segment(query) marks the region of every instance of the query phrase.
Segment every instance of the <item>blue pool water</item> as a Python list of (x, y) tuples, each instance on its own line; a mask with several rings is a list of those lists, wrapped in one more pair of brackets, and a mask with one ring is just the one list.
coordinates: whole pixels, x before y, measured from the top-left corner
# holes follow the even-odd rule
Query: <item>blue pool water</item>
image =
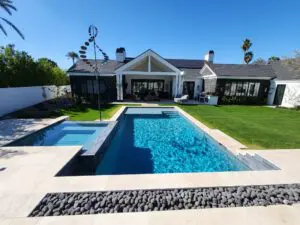
[(128, 108), (123, 118), (120, 122), (120, 126), (109, 146), (103, 159), (98, 166), (96, 173), (100, 175), (127, 174), (164, 173), (208, 172), (233, 171), (249, 170), (246, 166), (200, 129), (194, 125), (187, 119), (172, 108)]
[(90, 148), (94, 141), (99, 135), (107, 126), (107, 124), (93, 123), (85, 123), (66, 121), (54, 125), (47, 128), (15, 142), (12, 143), (8, 146), (66, 146), (83, 145), (83, 150), (86, 150)]

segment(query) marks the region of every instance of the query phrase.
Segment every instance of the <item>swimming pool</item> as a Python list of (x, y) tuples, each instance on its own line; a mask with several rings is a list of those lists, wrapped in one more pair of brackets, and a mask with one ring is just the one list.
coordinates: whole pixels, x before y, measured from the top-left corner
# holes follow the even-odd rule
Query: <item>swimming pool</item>
[(250, 169), (222, 146), (173, 108), (127, 108), (120, 121), (119, 128), (110, 143), (102, 160), (98, 165), (96, 171), (96, 175), (111, 175), (122, 174), (175, 173), (200, 172), (242, 171)]
[(106, 128), (107, 124), (93, 122), (80, 122), (64, 121), (46, 128), (30, 135), (26, 137), (11, 143), (6, 146), (67, 146), (82, 145), (84, 151), (85, 151), (91, 148), (94, 142), (99, 136)]

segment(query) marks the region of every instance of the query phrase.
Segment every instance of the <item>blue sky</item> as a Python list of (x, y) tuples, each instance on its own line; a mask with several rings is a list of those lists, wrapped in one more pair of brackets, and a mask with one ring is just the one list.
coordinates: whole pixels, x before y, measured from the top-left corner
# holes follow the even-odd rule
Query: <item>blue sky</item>
[(150, 48), (166, 58), (187, 58), (202, 59), (205, 52), (211, 49), (215, 50), (215, 62), (224, 63), (241, 63), (243, 56), (240, 47), (243, 39), (250, 38), (254, 44), (252, 48), (255, 58), (259, 57), (266, 58), (273, 55), (280, 56), (290, 56), (295, 49), (300, 49), (300, 0), (254, 0), (250, 1), (234, 0), (212, 0), (208, 1), (192, 0), (91, 0), (87, 1), (77, 0), (15, 0), (15, 5), (19, 10), (11, 16), (6, 15), (3, 10), (1, 13), (21, 29), (27, 40), (23, 40), (7, 27), (8, 37), (1, 34), (0, 39), (0, 45), (14, 43), (18, 49), (27, 51), (36, 58), (47, 57), (56, 61), (62, 68), (67, 69), (72, 63), (65, 56), (68, 51), (78, 51), (80, 46), (88, 37), (87, 29), (90, 24), (95, 24), (100, 30), (98, 41), (99, 45), (106, 51), (111, 59), (115, 59), (115, 49), (122, 46), (126, 48), (127, 56), (135, 56)]

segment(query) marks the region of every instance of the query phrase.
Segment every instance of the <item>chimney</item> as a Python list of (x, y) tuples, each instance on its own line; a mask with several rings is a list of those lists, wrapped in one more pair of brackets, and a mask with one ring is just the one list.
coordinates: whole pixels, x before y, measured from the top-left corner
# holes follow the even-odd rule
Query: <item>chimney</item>
[(126, 51), (124, 47), (119, 47), (121, 48), (117, 48), (116, 51), (116, 60), (119, 62), (124, 62), (126, 58)]
[(211, 50), (209, 52), (205, 54), (204, 59), (206, 61), (210, 63), (213, 63), (214, 59), (214, 52), (215, 51)]

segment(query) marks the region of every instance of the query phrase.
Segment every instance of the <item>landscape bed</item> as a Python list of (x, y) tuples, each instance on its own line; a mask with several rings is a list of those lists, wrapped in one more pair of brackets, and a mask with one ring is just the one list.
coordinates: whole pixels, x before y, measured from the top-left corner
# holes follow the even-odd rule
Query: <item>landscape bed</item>
[(31, 217), (54, 216), (90, 214), (111, 213), (137, 212), (194, 209), (217, 208), (236, 207), (264, 206), (284, 204), (289, 205), (300, 202), (300, 184), (279, 184), (277, 185), (243, 186), (221, 187), (194, 188), (186, 189), (171, 189), (149, 190), (106, 191), (98, 192), (57, 193), (50, 193), (46, 195), (29, 215)]

